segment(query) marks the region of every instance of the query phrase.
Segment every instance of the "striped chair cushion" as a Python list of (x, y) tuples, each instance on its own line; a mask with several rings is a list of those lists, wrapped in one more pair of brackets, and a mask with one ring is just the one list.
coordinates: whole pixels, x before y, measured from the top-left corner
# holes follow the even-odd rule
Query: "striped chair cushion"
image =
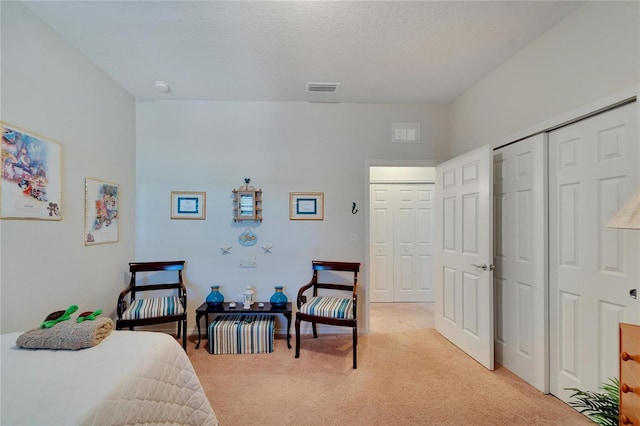
[(152, 318), (170, 315), (178, 315), (184, 313), (184, 309), (178, 296), (168, 296), (166, 297), (162, 297), (143, 299), (138, 299), (133, 302), (122, 315), (122, 319), (126, 320)]
[(353, 319), (353, 299), (327, 296), (318, 296), (312, 298), (306, 303), (302, 305), (299, 309), (301, 313), (310, 315), (341, 319)]

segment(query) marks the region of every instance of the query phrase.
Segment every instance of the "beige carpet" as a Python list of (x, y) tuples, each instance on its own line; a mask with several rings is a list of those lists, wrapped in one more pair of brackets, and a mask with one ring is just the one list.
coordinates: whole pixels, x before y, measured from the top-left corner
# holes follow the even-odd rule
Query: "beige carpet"
[(431, 328), (420, 328), (389, 332), (377, 331), (372, 318), (372, 333), (360, 336), (358, 348), (358, 370), (351, 369), (351, 335), (322, 335), (317, 339), (303, 335), (300, 359), (294, 359), (294, 349), (288, 350), (284, 337), (276, 339), (274, 352), (270, 354), (236, 355), (211, 355), (206, 350), (207, 341), (196, 351), (191, 343), (187, 351), (222, 426), (243, 425), (407, 425), (576, 425), (591, 424), (586, 418), (554, 397), (542, 394), (505, 369), (499, 367), (493, 372), (487, 370), (457, 348)]
[(370, 303), (370, 333), (387, 333), (414, 330), (435, 327), (434, 319), (435, 309), (435, 303)]

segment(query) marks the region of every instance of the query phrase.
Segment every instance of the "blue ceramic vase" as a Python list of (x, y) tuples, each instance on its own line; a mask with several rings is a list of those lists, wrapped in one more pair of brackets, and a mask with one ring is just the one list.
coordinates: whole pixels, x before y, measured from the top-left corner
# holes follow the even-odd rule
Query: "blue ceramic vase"
[(274, 307), (285, 307), (288, 301), (287, 297), (283, 292), (283, 286), (275, 286), (275, 293), (271, 296), (270, 301), (271, 305)]
[(206, 297), (206, 303), (210, 306), (221, 306), (224, 301), (224, 297), (223, 295), (219, 290), (220, 286), (218, 285), (212, 285), (210, 294)]

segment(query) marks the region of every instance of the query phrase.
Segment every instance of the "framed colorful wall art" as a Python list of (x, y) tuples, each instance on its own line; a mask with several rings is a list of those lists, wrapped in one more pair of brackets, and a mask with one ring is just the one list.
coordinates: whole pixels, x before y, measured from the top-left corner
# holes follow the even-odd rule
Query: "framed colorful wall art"
[(104, 181), (89, 178), (85, 178), (85, 229), (84, 240), (86, 246), (108, 243), (114, 243), (119, 241), (119, 185)]
[(2, 130), (2, 148), (1, 153), (2, 167), (0, 185), (0, 219), (11, 219), (61, 220), (62, 213), (61, 152), (61, 145), (6, 123), (0, 123)]

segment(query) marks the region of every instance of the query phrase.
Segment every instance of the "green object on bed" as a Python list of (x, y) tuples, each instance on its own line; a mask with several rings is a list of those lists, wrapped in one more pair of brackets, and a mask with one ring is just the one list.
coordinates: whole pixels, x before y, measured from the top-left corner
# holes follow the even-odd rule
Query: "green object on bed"
[(46, 317), (44, 322), (39, 326), (42, 328), (50, 328), (62, 321), (69, 320), (71, 315), (78, 310), (78, 305), (71, 305), (64, 311), (57, 311), (50, 314)]
[(80, 314), (79, 315), (76, 321), (78, 323), (89, 320), (95, 320), (97, 316), (98, 316), (104, 312), (100, 309), (99, 309), (95, 311), (90, 311), (84, 312)]

